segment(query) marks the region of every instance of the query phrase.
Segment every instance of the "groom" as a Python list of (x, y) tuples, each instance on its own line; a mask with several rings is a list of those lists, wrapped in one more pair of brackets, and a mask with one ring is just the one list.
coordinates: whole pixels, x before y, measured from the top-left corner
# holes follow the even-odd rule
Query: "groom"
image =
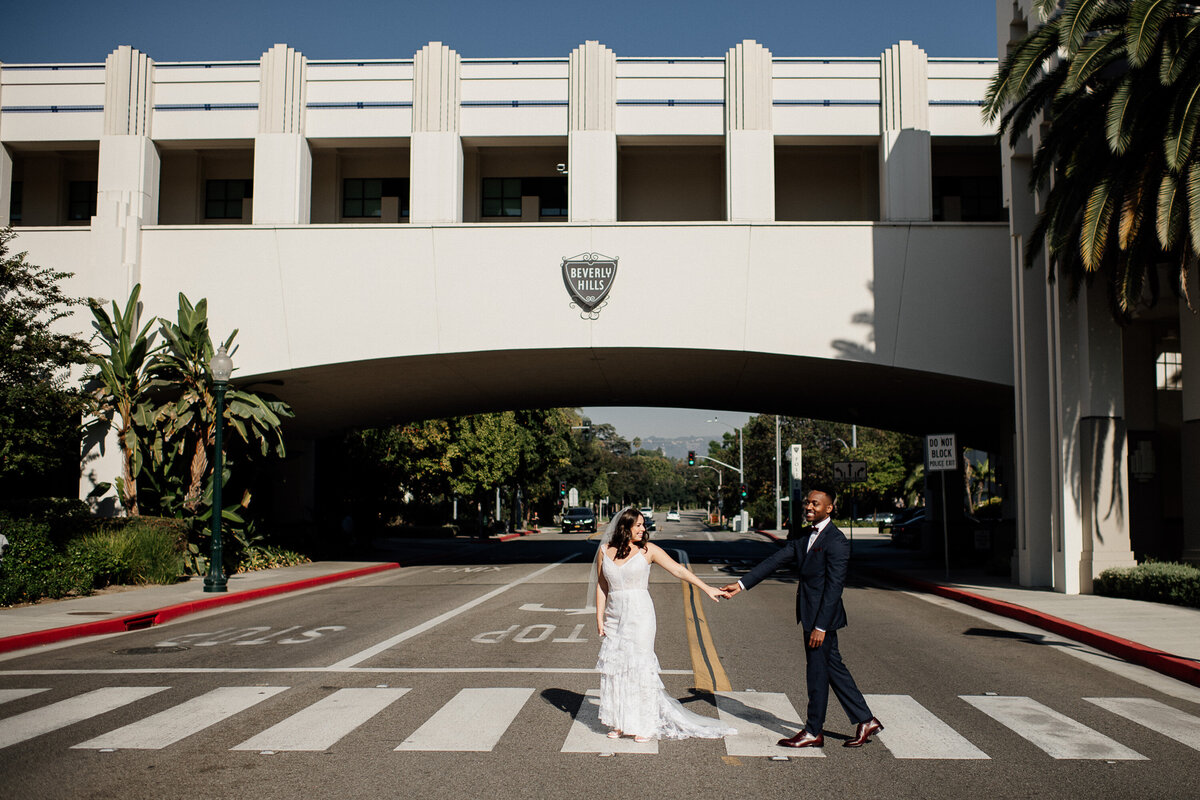
[(823, 725), (831, 686), (850, 720), (857, 723), (856, 737), (844, 743), (844, 747), (859, 747), (868, 742), (871, 735), (883, 730), (882, 724), (875, 718), (841, 658), (837, 644), (837, 630), (847, 625), (842, 595), (850, 553), (850, 543), (832, 521), (833, 500), (828, 492), (809, 491), (804, 503), (804, 517), (808, 525), (798, 538), (788, 540), (780, 550), (757, 565), (739, 581), (721, 588), (732, 596), (755, 586), (779, 567), (789, 562), (795, 563), (800, 578), (797, 594), (797, 618), (806, 638), (806, 682), (809, 699), (805, 727), (796, 735), (778, 742), (782, 747), (823, 747)]

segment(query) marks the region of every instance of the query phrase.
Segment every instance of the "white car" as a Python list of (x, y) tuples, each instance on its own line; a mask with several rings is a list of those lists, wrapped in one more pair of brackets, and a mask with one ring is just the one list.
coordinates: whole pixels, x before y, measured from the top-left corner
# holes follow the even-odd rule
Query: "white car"
[(644, 524), (647, 531), (653, 531), (657, 530), (656, 521), (654, 518), (654, 511), (652, 507), (641, 507), (639, 512), (643, 517)]
[(680, 521), (680, 515), (679, 511), (675, 510), (669, 510), (666, 515), (666, 521), (671, 522), (671, 521), (678, 522)]

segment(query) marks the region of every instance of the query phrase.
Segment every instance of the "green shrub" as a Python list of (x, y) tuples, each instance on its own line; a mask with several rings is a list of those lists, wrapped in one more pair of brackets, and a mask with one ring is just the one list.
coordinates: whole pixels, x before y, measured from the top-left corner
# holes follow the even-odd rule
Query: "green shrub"
[(56, 549), (51, 539), (51, 526), (47, 522), (0, 516), (0, 530), (7, 538), (9, 542), (0, 561), (0, 605), (35, 601), (44, 597), (60, 598), (74, 591), (84, 590), (78, 572), (62, 552)]
[(282, 548), (270, 545), (256, 546), (243, 552), (236, 568), (236, 572), (245, 572), (310, 563), (311, 559), (301, 554)]
[(1105, 569), (1095, 581), (1094, 586), (1095, 593), (1103, 595), (1160, 602), (1200, 608), (1200, 568), (1183, 564), (1148, 561), (1135, 567)]
[(95, 533), (88, 534), (71, 542), (68, 551), (71, 561), (80, 573), (91, 576), (91, 588), (99, 588), (111, 584), (164, 584), (176, 582), (184, 569), (184, 551), (186, 539), (186, 526), (179, 521), (154, 518), (133, 517), (104, 521)]

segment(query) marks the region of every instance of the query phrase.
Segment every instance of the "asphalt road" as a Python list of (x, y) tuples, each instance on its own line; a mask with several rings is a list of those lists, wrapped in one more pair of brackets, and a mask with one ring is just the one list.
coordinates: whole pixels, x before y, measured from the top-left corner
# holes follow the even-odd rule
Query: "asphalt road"
[[(592, 543), (582, 535), (544, 534), (504, 543), (453, 543), (432, 563), (181, 620), (169, 625), (0, 659), (0, 798), (154, 798), (197, 795), (225, 798), (498, 798), (793, 797), (804, 794), (904, 797), (1193, 797), (1200, 774), (1200, 691), (1102, 657), (1071, 654), (1084, 648), (1013, 628), (984, 614), (883, 587), (853, 581), (845, 596), (851, 626), (840, 635), (844, 658), (887, 730), (858, 751), (839, 747), (853, 728), (831, 697), (825, 751), (786, 751), (772, 742), (797, 730), (806, 704), (800, 636), (793, 622), (794, 582), (784, 574), (722, 604), (704, 603), (660, 569), (650, 586), (658, 617), (657, 649), (667, 690), (700, 713), (728, 715), (740, 734), (722, 741), (610, 742), (594, 719), (596, 637), (592, 614), (580, 613)], [(698, 575), (719, 586), (774, 549), (759, 537), (704, 532), (697, 516), (685, 515), (682, 523), (662, 523), (654, 541), (687, 557)]]

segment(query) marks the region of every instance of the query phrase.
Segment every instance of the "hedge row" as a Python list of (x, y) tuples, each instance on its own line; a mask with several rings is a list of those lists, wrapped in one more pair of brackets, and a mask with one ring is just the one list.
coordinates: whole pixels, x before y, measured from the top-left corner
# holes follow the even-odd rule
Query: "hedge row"
[(1200, 568), (1184, 564), (1159, 562), (1147, 562), (1134, 567), (1105, 569), (1094, 583), (1094, 591), (1098, 594), (1109, 596), (1151, 601), (1200, 608)]

